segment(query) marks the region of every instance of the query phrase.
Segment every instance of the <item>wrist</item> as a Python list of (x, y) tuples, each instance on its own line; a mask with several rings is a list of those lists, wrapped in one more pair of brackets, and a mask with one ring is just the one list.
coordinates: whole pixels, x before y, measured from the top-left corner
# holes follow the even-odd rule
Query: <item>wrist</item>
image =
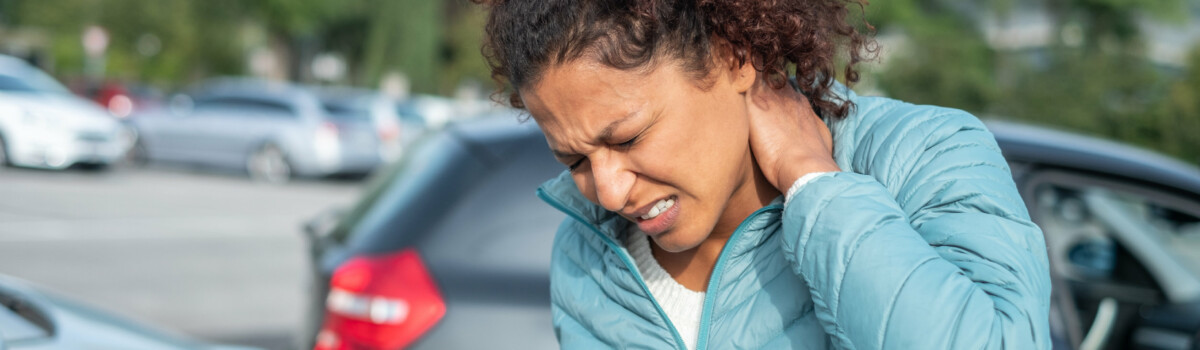
[(811, 173), (839, 172), (842, 170), (830, 159), (828, 160), (810, 160), (793, 163), (780, 170), (776, 185), (779, 190), (784, 193), (793, 187), (796, 182), (804, 176)]

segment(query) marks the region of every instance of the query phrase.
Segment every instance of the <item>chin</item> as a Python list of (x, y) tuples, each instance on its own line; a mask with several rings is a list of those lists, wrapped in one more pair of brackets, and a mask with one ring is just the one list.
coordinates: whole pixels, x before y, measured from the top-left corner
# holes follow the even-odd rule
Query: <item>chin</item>
[(668, 231), (665, 234), (658, 237), (652, 237), (652, 241), (661, 249), (670, 253), (678, 253), (694, 249), (699, 246), (703, 239), (694, 241), (685, 239), (679, 239), (682, 237), (673, 237), (673, 235), (677, 233)]

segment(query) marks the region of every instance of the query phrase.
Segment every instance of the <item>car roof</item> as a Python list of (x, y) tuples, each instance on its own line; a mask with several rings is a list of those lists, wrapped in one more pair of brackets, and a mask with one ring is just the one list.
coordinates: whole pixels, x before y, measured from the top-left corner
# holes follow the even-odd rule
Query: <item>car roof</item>
[(191, 88), (191, 93), (200, 96), (227, 95), (256, 97), (260, 98), (267, 97), (286, 100), (301, 99), (317, 99), (312, 93), (305, 89), (286, 82), (280, 82), (254, 78), (232, 77), (225, 77), (206, 80)]
[(1154, 152), (1128, 145), (1087, 136), (1035, 126), (989, 119), (986, 124), (995, 137), (1008, 161), (1024, 162), (1114, 176), (1190, 192), (1194, 196), (1200, 194), (1200, 168)]
[(452, 121), (447, 126), (448, 132), (468, 145), (474, 155), (488, 159), (493, 159), (506, 156), (511, 150), (506, 145), (511, 145), (516, 142), (537, 139), (544, 140), (539, 127), (530, 119), (523, 118), (524, 112), (518, 110), (505, 108), (476, 117)]
[[(987, 120), (986, 124), (995, 137), (1008, 161), (1021, 162), (1119, 177), (1190, 192), (1194, 195), (1200, 195), (1200, 168), (1151, 151), (1107, 140), (1036, 126), (997, 120)], [(532, 120), (525, 120), (523, 111), (507, 109), (482, 117), (453, 123), (447, 127), (455, 136), (469, 143), (484, 146), (508, 142), (514, 139), (539, 136), (540, 130)], [(473, 150), (478, 156), (493, 157), (498, 155), (487, 147), (479, 147)]]

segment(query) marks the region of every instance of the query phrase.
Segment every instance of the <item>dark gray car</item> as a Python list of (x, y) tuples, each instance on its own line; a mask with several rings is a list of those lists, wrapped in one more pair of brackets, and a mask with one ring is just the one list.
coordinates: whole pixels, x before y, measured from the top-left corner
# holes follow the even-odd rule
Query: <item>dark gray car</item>
[[(312, 272), (304, 343), (323, 350), (349, 345), (369, 348), (468, 349), (485, 348), (556, 349), (549, 308), (549, 257), (555, 230), (565, 216), (534, 196), (537, 185), (565, 170), (550, 155), (546, 142), (533, 123), (519, 124), (512, 113), (476, 121), (456, 123), (420, 142), (394, 166), (375, 177), (362, 199), (350, 211), (329, 211), (305, 225), (311, 244)], [(1014, 177), (1035, 221), (1043, 227), (1049, 244), (1055, 290), (1052, 324), (1057, 349), (1194, 349), (1200, 324), (1200, 291), (1197, 280), (1200, 233), (1200, 170), (1157, 155), (1108, 142), (1021, 125), (994, 123), (990, 124), (1013, 169)]]

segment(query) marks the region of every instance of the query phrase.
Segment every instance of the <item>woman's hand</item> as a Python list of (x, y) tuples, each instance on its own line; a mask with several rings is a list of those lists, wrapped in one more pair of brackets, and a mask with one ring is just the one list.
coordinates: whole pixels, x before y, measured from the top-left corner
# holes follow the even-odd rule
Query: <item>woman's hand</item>
[(833, 172), (840, 171), (832, 156), (832, 138), (829, 129), (816, 114), (806, 97), (789, 86), (779, 89), (772, 88), (760, 78), (746, 95), (750, 122), (750, 145), (755, 158), (766, 179), (780, 191), (786, 193), (796, 180), (806, 174), (816, 172)]

